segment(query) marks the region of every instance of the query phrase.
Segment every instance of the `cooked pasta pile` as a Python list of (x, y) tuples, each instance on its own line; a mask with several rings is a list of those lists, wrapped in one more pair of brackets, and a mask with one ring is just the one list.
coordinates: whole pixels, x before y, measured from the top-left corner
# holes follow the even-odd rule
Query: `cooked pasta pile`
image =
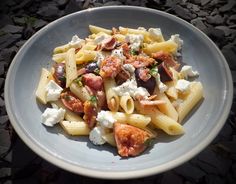
[(88, 135), (91, 142), (96, 145), (102, 145), (106, 143), (116, 147), (120, 156), (125, 157), (140, 155), (150, 144), (151, 139), (159, 139), (156, 130), (160, 129), (169, 135), (180, 135), (184, 133), (184, 127), (180, 124), (193, 108), (203, 97), (203, 88), (201, 83), (193, 80), (200, 74), (188, 65), (181, 65), (177, 60), (181, 53), (183, 43), (178, 34), (173, 35), (165, 41), (160, 28), (149, 28), (148, 30), (142, 27), (135, 29), (123, 27), (108, 29), (92, 25), (89, 25), (91, 35), (84, 39), (79, 38), (77, 35), (73, 36), (71, 41), (64, 45), (56, 47), (53, 52), (52, 59), (54, 63), (51, 69), (42, 68), (41, 75), (36, 92), (37, 99), (43, 104), (50, 104), (52, 108), (46, 108), (42, 115), (42, 123), (47, 126), (52, 126), (59, 123), (66, 133), (70, 135), (77, 136)]

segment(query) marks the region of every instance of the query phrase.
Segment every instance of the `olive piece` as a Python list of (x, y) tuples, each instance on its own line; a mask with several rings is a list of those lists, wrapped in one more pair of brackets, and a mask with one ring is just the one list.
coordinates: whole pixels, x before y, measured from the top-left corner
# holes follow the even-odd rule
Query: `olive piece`
[(92, 62), (90, 63), (87, 65), (86, 65), (85, 69), (86, 67), (86, 73), (96, 73), (96, 69), (97, 71), (99, 69), (97, 63), (96, 62)]
[(56, 83), (62, 87), (63, 88), (64, 88), (66, 84), (65, 71), (65, 64), (63, 63), (58, 63), (60, 64), (55, 64), (54, 67), (55, 71), (53, 75), (53, 76), (55, 79)]
[(140, 76), (143, 76), (141, 75), (140, 75), (142, 71), (142, 69), (140, 68), (135, 70), (135, 75), (137, 83), (138, 88), (139, 87), (143, 87), (146, 88), (148, 92), (152, 95), (156, 86), (156, 81), (154, 77), (152, 76), (148, 79), (145, 81), (140, 78)]

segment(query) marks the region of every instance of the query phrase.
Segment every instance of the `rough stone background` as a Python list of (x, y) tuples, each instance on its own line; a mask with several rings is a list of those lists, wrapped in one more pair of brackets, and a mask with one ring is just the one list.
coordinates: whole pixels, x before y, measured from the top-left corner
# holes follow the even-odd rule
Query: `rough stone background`
[(76, 183), (87, 184), (94, 183), (98, 184), (113, 183), (133, 183), (140, 184), (144, 183), (169, 184), (236, 184), (236, 98), (235, 94), (234, 96), (232, 108), (226, 123), (221, 132), (209, 146), (193, 159), (179, 167), (164, 173), (144, 178), (120, 181), (100, 180), (72, 174), (56, 167), (43, 160), (31, 151), (18, 137), (11, 126), (6, 111), (4, 101), (4, 82), (8, 68), (14, 56), (22, 45), (36, 32), (53, 20), (73, 12), (88, 8), (113, 5), (127, 5), (142, 6), (160, 10), (176, 15), (186, 20), (207, 34), (217, 45), (221, 50), (228, 62), (232, 73), (234, 85), (234, 94), (236, 85), (236, 0), (136, 0), (121, 0), (117, 1), (99, 0), (1, 0), (0, 3), (0, 183), (23, 183)]

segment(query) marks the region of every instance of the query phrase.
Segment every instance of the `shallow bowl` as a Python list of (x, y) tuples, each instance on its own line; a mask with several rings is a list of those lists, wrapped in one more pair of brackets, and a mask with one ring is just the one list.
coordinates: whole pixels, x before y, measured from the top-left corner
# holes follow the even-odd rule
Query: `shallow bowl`
[[(233, 90), (231, 74), (226, 61), (221, 53), (214, 43), (203, 33), (185, 21), (172, 15), (162, 12), (150, 9), (138, 7), (120, 6), (118, 7), (107, 7), (84, 10), (61, 18), (49, 24), (32, 36), (20, 50), (15, 57), (9, 69), (5, 85), (5, 98), (7, 111), (11, 122), (14, 128), (23, 141), (35, 152), (43, 158), (59, 167), (75, 173), (92, 177), (112, 179), (122, 179), (142, 177), (163, 172), (173, 168), (187, 161), (193, 157), (206, 147), (215, 137), (219, 132), (226, 120), (231, 107)], [(116, 149), (106, 146), (94, 146), (89, 142), (87, 137), (67, 137), (59, 127), (47, 128), (41, 124), (41, 115), (45, 107), (37, 103), (35, 96), (35, 91), (39, 80), (40, 72), (42, 67), (50, 68), (52, 51), (56, 46), (67, 43), (75, 33), (84, 39), (89, 34), (88, 25), (90, 24), (109, 28), (121, 26), (136, 28), (141, 26), (146, 28), (153, 27), (157, 27), (161, 28), (165, 38), (169, 38), (173, 34), (179, 34), (184, 42), (182, 51), (183, 61), (190, 65), (200, 73), (198, 80), (202, 82), (204, 89), (204, 99), (185, 120), (183, 125), (186, 132), (183, 136), (177, 137), (161, 135), (154, 146), (138, 157), (123, 159), (116, 153)]]

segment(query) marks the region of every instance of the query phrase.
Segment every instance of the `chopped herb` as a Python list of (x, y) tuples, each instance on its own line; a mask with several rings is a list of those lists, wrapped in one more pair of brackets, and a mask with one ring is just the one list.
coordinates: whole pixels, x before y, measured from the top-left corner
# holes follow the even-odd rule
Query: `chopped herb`
[(133, 49), (131, 49), (130, 52), (131, 55), (138, 55), (139, 52)]
[(96, 68), (94, 71), (94, 73), (99, 74), (100, 71), (99, 68)]
[(91, 95), (90, 100), (93, 104), (97, 103), (97, 99), (96, 96), (92, 96)]
[(150, 139), (145, 140), (144, 144), (147, 146), (152, 146), (154, 143), (154, 138), (148, 138)]
[(67, 101), (70, 101), (71, 99), (72, 98), (68, 95), (66, 95), (62, 97)]
[(80, 88), (81, 87), (83, 86), (82, 80), (82, 76), (79, 77), (74, 80), (76, 82)]
[(154, 67), (150, 69), (150, 73), (153, 77), (157, 77), (158, 74), (158, 70), (157, 66), (154, 66)]

